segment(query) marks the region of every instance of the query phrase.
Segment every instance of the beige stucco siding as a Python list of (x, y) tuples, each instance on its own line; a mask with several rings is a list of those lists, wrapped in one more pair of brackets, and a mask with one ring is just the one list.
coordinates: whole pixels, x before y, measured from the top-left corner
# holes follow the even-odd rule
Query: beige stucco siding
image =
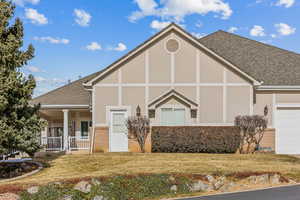
[(94, 114), (94, 119), (96, 124), (102, 124), (106, 123), (106, 106), (117, 106), (118, 104), (118, 87), (95, 87), (95, 95)]
[(272, 126), (272, 119), (273, 111), (272, 113), (273, 105), (273, 94), (269, 93), (257, 93), (256, 96), (256, 103), (254, 105), (254, 114), (260, 115), (264, 115), (264, 107), (267, 106), (268, 106), (268, 113), (267, 117), (268, 117), (269, 126)]
[(183, 86), (179, 87), (175, 87), (175, 90), (189, 99), (195, 102), (197, 102), (196, 95), (196, 93), (197, 87), (191, 86)]
[(202, 52), (201, 51), (199, 56), (200, 58), (200, 82), (203, 83), (221, 83), (223, 82), (223, 78), (224, 66), (223, 66), (218, 62), (204, 53)]
[(166, 39), (163, 39), (149, 49), (149, 82), (152, 83), (170, 83), (171, 81), (171, 55), (165, 51), (165, 45)]
[(223, 88), (221, 87), (210, 86), (206, 87), (201, 87), (200, 90), (200, 123), (222, 123), (223, 121)]
[(227, 88), (227, 98), (226, 102), (227, 104), (226, 111), (227, 109), (226, 121), (229, 123), (233, 123), (236, 116), (241, 115), (249, 115), (250, 113), (250, 104), (251, 100), (250, 93), (250, 87), (248, 86), (239, 87), (235, 86), (230, 86), (228, 87)]
[(242, 76), (238, 75), (230, 70), (227, 70), (226, 75), (226, 81), (229, 83), (243, 83), (251, 85), (244, 79), (240, 77)]
[(145, 53), (142, 53), (129, 62), (124, 65), (121, 69), (122, 73), (122, 82), (125, 83), (145, 83)]
[(103, 79), (102, 79), (96, 84), (105, 84), (118, 83), (118, 70), (115, 70), (111, 72), (104, 76)]
[(300, 103), (300, 93), (293, 93), (289, 94), (285, 93), (280, 93), (276, 94), (276, 103)]
[(174, 54), (175, 58), (175, 82), (178, 83), (192, 83), (196, 82), (196, 48), (194, 47), (189, 43), (184, 40), (179, 38), (180, 37), (176, 37), (180, 45), (180, 49)]
[(136, 113), (136, 109), (138, 105), (140, 106), (142, 114), (145, 114), (145, 88), (143, 87), (123, 87), (123, 91), (122, 101), (123, 105), (130, 105), (132, 110), (131, 111), (132, 115), (135, 115)]
[(172, 88), (170, 87), (149, 87), (149, 102), (150, 102), (160, 96), (167, 92)]

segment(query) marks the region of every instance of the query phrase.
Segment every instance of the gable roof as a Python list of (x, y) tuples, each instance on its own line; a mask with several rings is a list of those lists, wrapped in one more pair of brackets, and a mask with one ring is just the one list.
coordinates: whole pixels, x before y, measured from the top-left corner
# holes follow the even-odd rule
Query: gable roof
[(208, 48), (241, 69), (243, 71), (258, 80), (263, 82), (262, 85), (271, 86), (300, 86), (300, 54), (285, 50), (269, 45), (246, 38), (233, 34), (222, 31), (218, 31), (198, 40)]
[(162, 95), (151, 101), (148, 106), (153, 109), (155, 108), (167, 100), (171, 98), (174, 98), (187, 105), (191, 107), (192, 108), (197, 108), (198, 106), (198, 104), (191, 100), (186, 97), (180, 93), (173, 89), (171, 89)]
[(116, 68), (127, 62), (129, 60), (133, 58), (141, 51), (147, 48), (152, 45), (152, 43), (159, 40), (167, 34), (173, 32), (177, 33), (195, 45), (196, 47), (201, 49), (209, 54), (230, 68), (239, 73), (244, 77), (250, 81), (255, 85), (260, 85), (260, 83), (253, 77), (241, 70), (236, 66), (231, 63), (211, 50), (201, 43), (191, 34), (187, 32), (175, 23), (171, 23), (171, 24), (163, 29), (140, 45), (118, 60), (110, 65), (102, 71), (102, 73), (93, 78), (84, 84), (85, 88), (90, 88), (99, 80), (103, 77), (108, 74)]
[(86, 106), (90, 105), (90, 94), (88, 90), (84, 89), (83, 84), (85, 82), (91, 79), (101, 73), (101, 71), (87, 76), (83, 78), (70, 83), (64, 86), (58, 88), (35, 98), (30, 101), (30, 104), (36, 104), (41, 103), (43, 108), (43, 106), (47, 107), (47, 105), (60, 105), (60, 107), (69, 106), (88, 105)]

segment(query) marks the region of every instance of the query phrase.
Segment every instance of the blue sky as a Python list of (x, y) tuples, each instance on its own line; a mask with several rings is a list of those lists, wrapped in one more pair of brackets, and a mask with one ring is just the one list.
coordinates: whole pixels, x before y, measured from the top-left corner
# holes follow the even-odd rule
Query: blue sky
[(23, 20), (25, 28), (25, 45), (33, 44), (36, 50), (36, 55), (23, 70), (27, 74), (32, 73), (36, 78), (38, 85), (35, 91), (35, 96), (39, 95), (74, 80), (102, 69), (144, 41), (171, 22), (175, 22), (199, 38), (220, 29), (283, 48), (300, 53), (300, 0), (245, 0), (241, 1), (233, 0), (13, 0), (17, 6), (15, 15)]

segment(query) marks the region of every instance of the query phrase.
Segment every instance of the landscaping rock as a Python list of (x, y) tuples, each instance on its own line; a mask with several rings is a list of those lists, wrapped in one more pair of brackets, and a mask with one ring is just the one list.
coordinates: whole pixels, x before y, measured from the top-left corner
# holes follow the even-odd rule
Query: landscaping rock
[(293, 184), (297, 184), (297, 182), (291, 179), (287, 180), (289, 181), (289, 183)]
[(198, 182), (193, 183), (190, 187), (190, 191), (193, 192), (203, 191), (204, 192), (208, 191), (210, 189), (209, 185), (199, 180)]
[(20, 198), (17, 194), (9, 193), (3, 193), (5, 194), (0, 194), (0, 199), (3, 200), (19, 200)]
[(222, 192), (229, 192), (231, 188), (235, 186), (235, 183), (231, 182), (227, 184), (224, 184), (219, 190)]
[(275, 174), (271, 176), (270, 177), (270, 183), (273, 184), (280, 184), (280, 175), (276, 174)]
[(215, 178), (213, 176), (209, 175), (206, 176), (206, 177), (208, 181), (208, 182), (212, 184), (214, 181), (215, 183)]
[(66, 195), (60, 200), (72, 200), (73, 199), (72, 195)]
[(269, 182), (269, 175), (267, 174), (262, 174), (264, 175), (256, 176), (252, 176), (248, 177), (248, 180), (250, 184), (268, 184)]
[(252, 176), (248, 177), (248, 180), (250, 184), (256, 184), (256, 181), (257, 177), (255, 176)]
[(213, 185), (215, 190), (219, 190), (225, 183), (226, 179), (224, 176), (217, 179), (217, 180)]
[(84, 193), (89, 193), (91, 191), (91, 187), (92, 187), (90, 183), (86, 181), (82, 181), (78, 183), (74, 186), (74, 189), (80, 191)]
[(169, 177), (169, 181), (174, 182), (175, 182), (176, 178), (175, 180), (175, 177), (171, 176)]
[(98, 196), (98, 195), (94, 197), (93, 200), (106, 200), (108, 199), (102, 196)]
[(92, 184), (97, 186), (101, 184), (101, 182), (97, 179), (93, 178), (91, 181)]
[(171, 186), (170, 190), (173, 192), (177, 192), (178, 189), (176, 185), (172, 185), (174, 186)]
[(256, 183), (261, 184), (268, 184), (269, 182), (269, 175), (268, 174), (264, 174), (264, 175), (257, 176)]
[(29, 188), (28, 187), (27, 191), (29, 194), (33, 194), (38, 193), (39, 189), (39, 187), (38, 186), (34, 186)]

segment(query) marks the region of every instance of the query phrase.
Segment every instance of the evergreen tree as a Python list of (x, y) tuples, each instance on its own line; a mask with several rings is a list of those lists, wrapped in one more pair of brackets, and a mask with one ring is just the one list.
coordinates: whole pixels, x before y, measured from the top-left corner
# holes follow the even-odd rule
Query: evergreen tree
[(14, 149), (28, 153), (31, 157), (40, 148), (39, 143), (39, 135), (43, 127), (45, 122), (38, 116), (38, 112), (40, 105), (31, 106), (28, 102), (32, 99), (33, 91), (36, 86), (34, 78), (31, 74), (26, 78), (20, 70), (22, 66), (26, 65), (29, 60), (33, 58), (34, 54), (34, 49), (31, 44), (25, 51), (20, 50), (23, 46), (23, 25), (20, 19), (17, 18), (10, 26), (10, 22), (14, 15), (15, 6), (6, 0), (0, 0), (0, 154), (8, 153), (9, 150)]

